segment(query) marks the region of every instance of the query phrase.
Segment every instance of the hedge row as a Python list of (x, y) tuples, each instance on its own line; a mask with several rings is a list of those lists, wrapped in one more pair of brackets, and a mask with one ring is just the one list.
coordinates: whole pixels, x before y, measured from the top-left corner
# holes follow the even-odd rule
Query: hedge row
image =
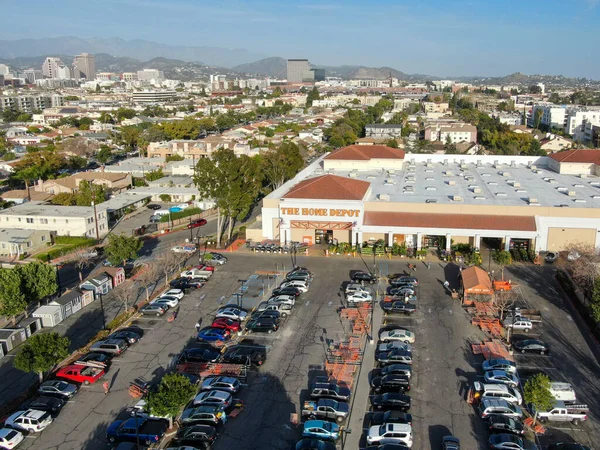
[(161, 222), (169, 222), (169, 220), (175, 220), (195, 215), (202, 213), (202, 209), (200, 208), (187, 208), (187, 209), (177, 212), (172, 213), (169, 215), (163, 215), (161, 218)]

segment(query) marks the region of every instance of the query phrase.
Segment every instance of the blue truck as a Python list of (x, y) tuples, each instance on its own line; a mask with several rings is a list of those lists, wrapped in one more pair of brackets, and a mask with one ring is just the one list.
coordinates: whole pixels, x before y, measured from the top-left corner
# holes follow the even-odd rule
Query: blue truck
[(118, 420), (109, 425), (106, 433), (108, 442), (119, 442), (123, 441), (136, 442), (139, 438), (139, 442), (148, 445), (158, 443), (164, 435), (168, 427), (168, 422), (158, 419), (152, 419), (144, 417), (134, 417), (126, 420)]

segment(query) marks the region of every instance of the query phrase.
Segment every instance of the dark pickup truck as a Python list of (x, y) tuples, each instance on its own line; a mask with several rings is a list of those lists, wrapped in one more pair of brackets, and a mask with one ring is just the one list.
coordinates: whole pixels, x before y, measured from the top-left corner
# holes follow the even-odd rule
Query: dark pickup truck
[(109, 425), (107, 432), (107, 438), (109, 442), (118, 442), (125, 441), (136, 442), (139, 435), (139, 441), (149, 445), (157, 443), (162, 439), (168, 427), (168, 423), (163, 420), (136, 417), (125, 420), (118, 420)]

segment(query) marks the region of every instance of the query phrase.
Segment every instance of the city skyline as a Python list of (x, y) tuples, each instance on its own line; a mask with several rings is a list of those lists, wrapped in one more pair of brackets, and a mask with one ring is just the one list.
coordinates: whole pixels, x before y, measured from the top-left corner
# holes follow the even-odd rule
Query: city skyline
[[(15, 5), (6, 5), (3, 11), (5, 19), (0, 38), (8, 40), (71, 36), (110, 38), (116, 36), (127, 40), (142, 39), (171, 45), (210, 46), (234, 49), (241, 48), (268, 56), (291, 58), (305, 57), (317, 65), (344, 65), (389, 66), (408, 73), (420, 73), (441, 76), (497, 76), (517, 72), (600, 78), (600, 63), (589, 57), (590, 49), (581, 43), (595, 42), (594, 32), (600, 13), (600, 3), (596, 0), (575, 0), (568, 2), (534, 0), (526, 3), (509, 0), (492, 4), (480, 4), (466, 0), (451, 2), (428, 0), (417, 5), (387, 0), (379, 0), (366, 4), (356, 1), (319, 3), (303, 2), (287, 5), (266, 1), (237, 2), (228, 0), (218, 5), (181, 0), (166, 3), (155, 0), (105, 0), (98, 9), (99, 2), (76, 3), (72, 0), (64, 0), (59, 6), (33, 0), (26, 12)], [(55, 25), (25, 30), (19, 25), (26, 18), (35, 22), (37, 17)], [(160, 21), (161, 27), (145, 26)], [(185, 26), (193, 23), (203, 26)]]

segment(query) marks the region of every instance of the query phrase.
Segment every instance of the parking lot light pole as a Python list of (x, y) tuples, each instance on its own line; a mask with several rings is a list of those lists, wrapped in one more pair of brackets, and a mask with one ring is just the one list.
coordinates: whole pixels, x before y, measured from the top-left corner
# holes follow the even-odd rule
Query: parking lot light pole
[(243, 292), (243, 287), (245, 282), (246, 284), (247, 280), (248, 279), (238, 279), (238, 282), (240, 282), (240, 293), (238, 297), (239, 307), (242, 308)]

